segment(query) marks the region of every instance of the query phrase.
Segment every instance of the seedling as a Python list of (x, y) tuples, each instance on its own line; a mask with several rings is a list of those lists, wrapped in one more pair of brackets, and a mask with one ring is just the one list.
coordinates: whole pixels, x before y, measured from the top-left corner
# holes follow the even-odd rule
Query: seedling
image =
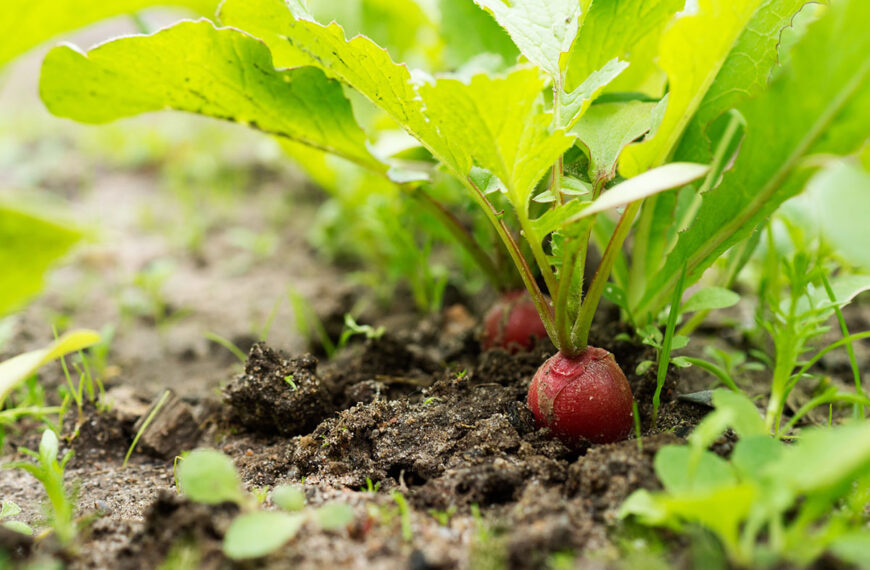
[[(688, 446), (665, 446), (655, 456), (655, 469), (666, 490), (662, 492), (635, 491), (626, 501), (621, 510), (622, 516), (632, 515), (643, 524), (687, 531), (687, 524), (700, 524), (716, 536), (733, 563), (745, 567), (757, 567), (778, 558), (806, 567), (827, 551), (849, 563), (861, 565), (866, 562), (865, 550), (857, 546), (870, 544), (870, 531), (865, 527), (863, 511), (870, 491), (870, 425), (865, 422), (829, 429), (808, 429), (794, 445), (786, 445), (770, 437), (766, 426), (754, 404), (743, 395), (721, 389), (714, 392), (713, 400), (716, 410), (705, 418), (690, 436)], [(705, 449), (729, 427), (741, 437), (727, 461)]]
[(50, 517), (53, 529), (61, 545), (68, 546), (72, 543), (77, 533), (77, 526), (74, 520), (74, 505), (71, 497), (64, 486), (64, 468), (73, 455), (73, 451), (69, 451), (58, 461), (59, 443), (56, 433), (50, 429), (46, 429), (42, 435), (38, 453), (26, 448), (19, 448), (19, 451), (36, 459), (37, 463), (22, 461), (6, 463), (3, 467), (9, 469), (23, 469), (35, 477), (43, 486), (47, 496), (50, 509)]
[[(280, 548), (294, 537), (306, 521), (312, 521), (324, 530), (338, 530), (346, 527), (355, 519), (353, 509), (346, 504), (331, 503), (317, 509), (306, 509), (304, 492), (297, 486), (278, 486), (271, 492), (272, 502), (282, 510), (276, 511), (262, 510), (258, 508), (266, 500), (259, 500), (258, 496), (245, 493), (241, 487), (241, 481), (230, 458), (219, 451), (198, 448), (183, 458), (176, 470), (176, 484), (184, 495), (197, 502), (211, 505), (227, 502), (235, 503), (242, 511), (232, 522), (224, 537), (223, 550), (228, 557), (237, 560), (260, 558)], [(267, 491), (263, 489), (258, 492), (264, 496)]]
[(33, 535), (33, 529), (25, 523), (19, 521), (5, 520), (11, 517), (14, 517), (21, 513), (21, 509), (15, 502), (4, 500), (0, 506), (0, 525), (11, 530), (28, 535)]

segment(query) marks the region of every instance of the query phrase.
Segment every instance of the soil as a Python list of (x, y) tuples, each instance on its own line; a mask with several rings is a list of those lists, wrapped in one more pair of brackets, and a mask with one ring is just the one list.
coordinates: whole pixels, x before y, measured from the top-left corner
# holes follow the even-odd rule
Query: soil
[[(536, 426), (524, 398), (533, 373), (554, 349), (543, 340), (531, 352), (512, 355), (498, 349), (481, 353), (478, 341), (481, 299), (461, 297), (438, 314), (420, 317), (400, 292), (388, 308), (364, 301), (361, 321), (387, 325), (384, 336), (354, 342), (329, 361), (296, 330), (287, 287), (304, 295), (325, 323), (338, 323), (352, 305), (370, 298), (364, 290), (347, 285), (352, 268), (330, 266), (309, 245), (305, 235), (323, 197), (286, 167), (270, 142), (243, 130), (175, 116), (127, 123), (117, 128), (158, 138), (163, 151), (144, 160), (94, 158), (95, 132), (73, 125), (25, 139), (13, 131), (15, 148), (50, 152), (54, 165), (29, 181), (53, 199), (64, 198), (77, 221), (99, 227), (102, 234), (79, 250), (51, 276), (44, 295), (16, 318), (0, 359), (49, 342), (52, 322), (67, 327), (115, 327), (102, 375), (108, 397), (69, 412), (63, 423), (63, 448), (75, 451), (65, 476), (75, 494), (83, 532), (71, 550), (61, 551), (48, 537), (35, 542), (0, 527), (0, 546), (15, 564), (54, 557), (74, 569), (225, 568), (542, 568), (573, 552), (577, 568), (617, 567), (627, 540), (639, 551), (648, 545), (618, 519), (620, 503), (634, 490), (659, 488), (651, 463), (660, 446), (681, 443), (709, 408), (677, 397), (711, 387), (711, 379), (698, 369), (669, 370), (657, 426), (652, 423), (653, 370), (637, 376), (636, 365), (655, 356), (651, 348), (613, 339), (624, 332), (612, 308), (604, 307), (591, 335), (592, 344), (609, 348), (626, 373), (639, 406), (641, 439), (569, 449)], [(195, 505), (175, 492), (174, 464), (177, 454), (198, 447), (215, 447), (232, 457), (248, 490), (257, 491), (289, 483), (303, 487), (310, 507), (337, 501), (353, 506), (354, 522), (335, 532), (307, 523), (297, 537), (273, 555), (244, 565), (225, 558), (220, 542), (238, 507)], [(17, 519), (43, 528), (43, 489), (21, 469), (0, 471), (0, 496), (23, 508)], [(733, 323), (751, 318), (751, 309), (742, 304), (710, 321), (688, 350), (701, 354), (705, 345), (746, 348)], [(37, 447), (41, 426), (30, 420), (7, 434), (2, 462), (25, 459), (16, 446)], [(276, 246), (263, 254), (245, 250), (232, 237), (238, 229), (272, 235)], [(226, 178), (236, 182), (210, 218), (196, 219), (216, 185)], [(50, 402), (65, 381), (59, 366), (47, 366), (39, 376)], [(822, 364), (835, 381), (849, 383), (849, 362), (833, 352)], [(172, 269), (153, 291), (143, 287), (141, 276), (165, 261)], [(204, 336), (209, 331), (228, 339), (249, 354), (243, 367), (230, 352)], [(673, 547), (672, 563), (689, 566), (686, 545), (674, 536), (664, 536)], [(858, 306), (849, 313), (851, 331), (870, 328), (867, 308)], [(19, 184), (28, 164), (4, 165), (3, 185)], [(154, 418), (125, 466), (125, 456), (137, 433), (155, 408)], [(203, 231), (196, 247), (178, 236), (193, 225)], [(211, 177), (178, 170), (182, 164), (209, 165)], [(870, 349), (864, 344), (857, 351), (862, 363), (870, 359)], [(191, 131), (208, 144), (199, 149), (189, 141)], [(726, 436), (715, 449), (725, 454), (730, 446)], [(50, 151), (40, 150), (46, 139), (54, 145)], [(184, 192), (172, 181), (181, 176)]]

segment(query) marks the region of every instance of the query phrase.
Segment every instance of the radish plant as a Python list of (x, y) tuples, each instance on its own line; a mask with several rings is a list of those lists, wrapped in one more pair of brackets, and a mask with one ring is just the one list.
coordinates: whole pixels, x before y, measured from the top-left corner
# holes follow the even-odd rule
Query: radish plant
[[(340, 24), (318, 24), (301, 0), (225, 0), (215, 21), (182, 22), (151, 35), (119, 38), (84, 53), (70, 46), (55, 47), (45, 58), (40, 86), (42, 99), (53, 114), (93, 124), (170, 108), (232, 121), (341, 157), (422, 196), (435, 169), (456, 179), (496, 235), (502, 247), (487, 251), (444, 204), (434, 203), (433, 212), (494, 281), (501, 279), (499, 258), (512, 262), (558, 352), (536, 374), (529, 400), (540, 424), (550, 426), (569, 444), (581, 439), (608, 441), (626, 436), (631, 426), (631, 396), (625, 376), (607, 351), (589, 345), (590, 327), (605, 292), (636, 327), (652, 323), (669, 303), (679, 282), (689, 287), (724, 253), (747, 238), (784, 201), (801, 190), (814, 167), (813, 154), (848, 154), (863, 146), (870, 128), (870, 41), (861, 23), (870, 19), (870, 5), (856, 0), (835, 0), (788, 53), (778, 54), (780, 36), (804, 1), (704, 0), (686, 10), (682, 1), (631, 0), (626, 2), (477, 0), (506, 32), (520, 55), (517, 64), (496, 73), (471, 67), (435, 74), (395, 62), (381, 46), (362, 34), (349, 38)], [(584, 279), (590, 241), (600, 244), (601, 260), (588, 284)], [(372, 112), (382, 127), (364, 129), (356, 117)], [(403, 136), (400, 153), (385, 140)], [(468, 42), (480, 40), (471, 29)], [(456, 49), (469, 47), (458, 38)]]

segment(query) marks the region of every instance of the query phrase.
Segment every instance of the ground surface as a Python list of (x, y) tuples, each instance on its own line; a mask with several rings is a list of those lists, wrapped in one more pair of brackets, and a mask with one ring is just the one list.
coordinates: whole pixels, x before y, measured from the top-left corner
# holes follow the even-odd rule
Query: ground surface
[[(296, 329), (287, 290), (300, 292), (329, 323), (339, 319), (365, 292), (351, 288), (345, 270), (324, 263), (308, 245), (306, 234), (321, 196), (284, 164), (275, 145), (245, 130), (175, 116), (131, 122), (101, 132), (61, 123), (42, 115), (14, 116), (7, 108), (0, 150), (0, 186), (45, 203), (63, 203), (75, 221), (99, 231), (51, 276), (45, 295), (12, 322), (0, 358), (37, 347), (52, 339), (51, 327), (114, 327), (103, 372), (110, 408), (102, 413), (91, 405), (64, 418), (64, 446), (75, 451), (66, 479), (76, 487), (81, 516), (95, 515), (68, 562), (71, 568), (158, 568), (170, 553), (176, 567), (235, 568), (220, 552), (220, 541), (235, 508), (197, 506), (177, 496), (173, 474), (174, 455), (198, 446), (216, 447), (232, 456), (249, 490), (291, 483), (303, 486), (311, 506), (334, 501), (352, 504), (356, 517), (346, 529), (325, 532), (310, 524), (279, 553), (248, 567), (353, 568), (517, 568), (614, 566), (629, 553), (640, 566), (656, 542), (635, 535), (617, 521), (618, 506), (634, 489), (658, 487), (651, 461), (660, 445), (682, 441), (707, 409), (675, 398), (712, 385), (701, 371), (671, 372), (657, 429), (650, 424), (654, 374), (634, 375), (638, 362), (653, 356), (650, 349), (612, 340), (621, 331), (604, 310), (591, 341), (612, 351), (627, 373), (641, 412), (643, 440), (571, 450), (537, 429), (524, 400), (532, 373), (553, 349), (543, 342), (530, 354), (481, 353), (477, 341), (479, 300), (470, 299), (425, 318), (408, 312), (407, 302), (367, 310), (372, 323), (388, 325), (381, 339), (356, 342), (330, 362), (308, 354), (308, 342)], [(43, 492), (31, 477), (18, 469), (0, 471), (0, 497), (22, 506), (21, 520), (39, 526)], [(714, 320), (691, 349), (699, 353), (707, 342), (742, 345), (733, 323), (751, 319), (751, 309), (744, 307)], [(166, 387), (178, 397), (163, 412), (126, 467), (121, 466), (139, 420)], [(4, 460), (17, 459), (15, 445), (37, 446), (39, 426), (8, 435)], [(232, 353), (206, 337), (217, 333), (250, 354), (244, 369)], [(59, 367), (47, 367), (39, 378), (51, 397), (63, 378)], [(824, 362), (833, 375), (848, 379), (848, 362), (834, 354)], [(869, 328), (864, 309), (850, 313), (852, 331)], [(689, 550), (676, 548), (670, 562), (688, 566)], [(14, 82), (4, 95), (6, 107), (21, 97)], [(410, 507), (405, 511), (393, 492), (402, 493)], [(868, 349), (861, 345), (858, 358), (866, 362)]]

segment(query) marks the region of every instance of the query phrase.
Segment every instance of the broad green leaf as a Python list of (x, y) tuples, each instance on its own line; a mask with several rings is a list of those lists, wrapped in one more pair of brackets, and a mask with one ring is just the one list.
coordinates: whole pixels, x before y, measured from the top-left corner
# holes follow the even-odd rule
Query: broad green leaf
[[(598, 0), (593, 2), (584, 19), (578, 35), (567, 54), (563, 58), (563, 66), (566, 70), (566, 88), (572, 90), (585, 81), (589, 75), (614, 58), (622, 58), (633, 51), (638, 42), (658, 29), (679, 10), (683, 7), (685, 0), (636, 0), (604, 1)], [(634, 57), (627, 58), (633, 62)]]
[(402, 60), (419, 59), (421, 64), (425, 62), (424, 51), (436, 52), (437, 31), (434, 24), (418, 3), (413, 0), (317, 0), (309, 3), (308, 7), (315, 21), (328, 22), (335, 20), (343, 27), (349, 36), (364, 34)]
[(865, 528), (860, 530), (855, 530), (834, 538), (829, 548), (838, 558), (859, 568), (866, 568), (870, 567), (870, 532)]
[(752, 436), (742, 437), (735, 446), (730, 458), (732, 464), (742, 481), (759, 480), (763, 469), (779, 460), (784, 448), (784, 444), (778, 440), (766, 434), (761, 434)]
[(747, 122), (747, 133), (733, 168), (726, 172), (719, 186), (706, 193), (694, 221), (680, 237), (656, 279), (649, 286), (637, 309), (638, 314), (655, 310), (665, 302), (685, 263), (690, 284), (727, 249), (750, 234), (754, 228), (784, 201), (799, 192), (812, 172), (812, 168), (802, 168), (804, 157), (819, 153), (844, 154), (855, 151), (864, 144), (870, 131), (870, 36), (860, 23), (870, 20), (870, 3), (854, 0), (834, 3), (823, 17), (811, 25), (807, 33), (795, 47), (790, 64), (759, 97), (746, 102), (740, 109)]
[(634, 176), (648, 169), (664, 163), (671, 155), (684, 130), (750, 19), (760, 0), (700, 0), (698, 13), (678, 19), (663, 35), (660, 47), (659, 65), (668, 75), (669, 86), (668, 103), (664, 118), (654, 136), (625, 148), (620, 161), (620, 172), (627, 177)]
[(317, 66), (329, 76), (349, 85), (384, 111), (401, 126), (423, 143), (433, 154), (460, 176), (466, 176), (471, 166), (466, 156), (461, 158), (452, 156), (436, 130), (427, 120), (423, 112), (423, 103), (418, 95), (407, 67), (394, 62), (386, 51), (365, 36), (357, 36), (347, 41), (343, 28), (334, 22), (326, 26), (304, 19), (299, 19), (279, 0), (227, 0), (221, 5), (220, 18), (224, 24), (251, 31), (271, 48), (276, 65), (283, 67), (306, 65)]
[(46, 364), (55, 360), (65, 355), (88, 347), (100, 341), (100, 335), (94, 331), (88, 330), (74, 330), (66, 333), (44, 348), (21, 354), (0, 363), (0, 405), (12, 390)]
[(525, 57), (560, 83), (562, 75), (559, 63), (560, 55), (569, 49), (574, 39), (591, 0), (475, 0), (477, 4), (486, 9), (507, 32)]
[[(842, 307), (849, 303), (859, 294), (870, 289), (870, 275), (864, 274), (844, 274), (830, 279), (830, 283), (833, 294), (834, 301), (831, 300), (825, 289), (821, 287), (816, 289), (812, 295), (813, 301), (813, 305), (816, 309), (826, 310), (830, 309), (832, 315), (834, 306)], [(798, 306), (798, 311), (806, 311), (810, 309), (808, 304), (801, 302)]]
[(651, 115), (656, 104), (634, 101), (626, 103), (603, 103), (591, 107), (570, 131), (578, 137), (579, 144), (584, 148), (589, 159), (588, 173), (590, 180), (597, 181), (611, 180), (616, 174), (616, 164), (620, 153), (625, 146), (650, 130), (652, 120)]
[(743, 394), (721, 388), (714, 391), (713, 400), (715, 411), (707, 415), (696, 427), (688, 439), (694, 450), (695, 454), (701, 453), (728, 429), (733, 429), (738, 436), (745, 437), (767, 434), (764, 422), (759, 411), (751, 400)]
[(25, 523), (18, 521), (4, 521), (0, 522), (0, 526), (2, 526), (13, 531), (30, 536), (34, 534), (32, 527), (31, 527)]
[(610, 83), (626, 69), (628, 63), (615, 58), (602, 66), (602, 68), (590, 74), (583, 83), (570, 93), (562, 92), (559, 102), (560, 108), (560, 116), (557, 126), (569, 129), (573, 127), (587, 111), (592, 103)]
[(11, 205), (0, 203), (0, 266), (0, 318), (17, 309), (25, 302), (41, 290), (43, 283), (43, 275), (57, 259), (64, 255), (82, 236), (77, 230), (23, 211)]
[(303, 509), (306, 504), (306, 497), (304, 492), (300, 487), (293, 485), (281, 485), (274, 489), (272, 493), (272, 501), (283, 510), (288, 511), (298, 511)]
[(491, 171), (504, 185), (509, 199), (518, 211), (526, 212), (533, 187), (543, 175), (573, 143), (573, 138), (559, 130), (551, 133), (552, 114), (544, 111), (541, 95), (542, 82), (535, 68), (521, 68), (500, 79), (477, 74), (469, 83), (454, 79), (439, 79), (435, 85), (422, 85), (419, 92), (427, 104), (427, 114), (446, 142), (452, 156), (460, 157), (459, 163), (467, 163), (470, 159), (478, 166)]
[(655, 471), (667, 491), (672, 494), (701, 493), (726, 485), (732, 484), (736, 481), (733, 470), (727, 461), (711, 452), (704, 452), (693, 471), (691, 463), (691, 449), (686, 446), (669, 445), (661, 448), (657, 454), (654, 461)]
[(382, 164), (368, 152), (364, 132), (356, 124), (349, 101), (345, 98), (340, 84), (327, 78), (321, 71), (310, 68), (276, 71), (267, 47), (253, 37), (234, 29), (218, 29), (209, 21), (180, 23), (150, 36), (125, 37), (101, 45), (84, 54), (68, 46), (61, 46), (49, 52), (44, 62), (40, 90), (44, 102), (53, 114), (89, 123), (102, 123), (128, 116), (167, 108), (201, 114), (252, 126), (264, 132), (298, 141), (339, 155), (372, 169), (383, 169)]
[(591, 203), (578, 200), (571, 200), (564, 204), (558, 205), (549, 209), (540, 216), (532, 221), (532, 227), (535, 235), (541, 236), (545, 236), (563, 227), (569, 219), (574, 218)]
[(734, 45), (687, 127), (675, 155), (678, 160), (687, 160), (695, 162), (710, 162), (712, 158), (711, 141), (707, 128), (717, 118), (727, 111), (736, 107), (745, 100), (760, 93), (768, 83), (772, 71), (777, 64), (777, 50), (782, 30), (791, 25), (792, 17), (808, 2), (804, 0), (764, 0), (753, 15)]
[(296, 535), (305, 521), (305, 517), (300, 514), (291, 514), (273, 511), (256, 511), (242, 514), (233, 520), (224, 537), (223, 550), (228, 557), (235, 560), (241, 560), (261, 557), (275, 551)]
[(684, 303), (680, 309), (680, 313), (688, 313), (703, 310), (709, 310), (725, 308), (735, 305), (740, 300), (740, 296), (736, 293), (730, 290), (719, 287), (706, 287), (699, 290), (695, 293)]
[(17, 504), (12, 501), (4, 500), (0, 505), (0, 518), (4, 518), (8, 517), (15, 516), (21, 513), (21, 508)]
[(577, 219), (637, 201), (666, 190), (682, 186), (705, 175), (709, 168), (705, 165), (690, 163), (671, 163), (648, 171), (627, 180), (611, 188), (604, 193), (598, 199), (572, 219)]
[(855, 161), (839, 161), (822, 171), (810, 181), (807, 190), (822, 233), (834, 248), (837, 254), (853, 264), (870, 269), (870, 250), (867, 246), (870, 242), (870, 226), (867, 222), (866, 213), (870, 211), (870, 174)]
[(154, 6), (177, 6), (190, 8), (198, 13), (209, 17), (213, 16), (218, 3), (217, 0), (116, 0), (104, 1), (82, 0), (4, 0), (0, 9), (0, 53), (0, 67), (17, 56), (46, 41), (65, 32), (71, 31), (108, 18), (137, 11)]
[[(819, 428), (803, 431), (797, 444), (784, 450), (781, 459), (770, 466), (769, 474), (773, 480), (792, 489), (797, 493), (808, 493), (819, 492), (850, 483), (858, 476), (867, 472), (870, 467), (870, 423), (858, 422), (853, 424), (830, 429)], [(806, 465), (813, 465), (812, 469), (807, 469)]]
[(474, 58), (486, 53), (498, 54), (504, 68), (515, 63), (519, 53), (515, 45), (507, 34), (487, 12), (477, 6), (473, 0), (439, 0), (441, 36), (445, 44), (447, 65), (456, 68)]
[(187, 455), (178, 466), (177, 473), (177, 479), (181, 492), (194, 501), (205, 504), (216, 504), (224, 502), (232, 502), (239, 503), (244, 499), (241, 488), (241, 482), (231, 458), (221, 452), (210, 449), (196, 449)]
[(331, 503), (318, 508), (315, 512), (315, 519), (320, 527), (327, 530), (336, 530), (347, 527), (353, 521), (355, 517), (353, 509), (350, 505), (338, 503)]

